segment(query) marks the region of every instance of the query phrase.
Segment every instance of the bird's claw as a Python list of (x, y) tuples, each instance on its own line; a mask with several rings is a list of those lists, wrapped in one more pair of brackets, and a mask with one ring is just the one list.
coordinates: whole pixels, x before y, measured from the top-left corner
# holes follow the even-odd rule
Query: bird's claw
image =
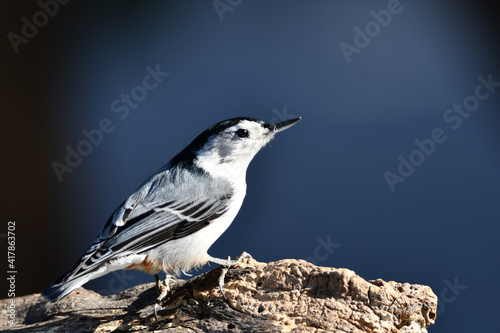
[(248, 253), (244, 251), (238, 256), (238, 257), (233, 260), (229, 257), (225, 260), (220, 260), (220, 263), (222, 268), (221, 273), (218, 280), (219, 284), (219, 288), (224, 299), (228, 302), (228, 300), (224, 292), (223, 287), (225, 283), (225, 277), (229, 269), (239, 264), (243, 259), (248, 258), (252, 258), (252, 256)]
[(218, 280), (219, 284), (219, 288), (223, 297), (226, 301), (228, 301), (223, 289), (225, 282), (224, 280), (227, 273), (229, 269), (229, 267), (222, 267), (222, 270)]
[(159, 324), (159, 319), (157, 314), (157, 310), (159, 305), (158, 302), (155, 302), (154, 307), (154, 314), (156, 322)]

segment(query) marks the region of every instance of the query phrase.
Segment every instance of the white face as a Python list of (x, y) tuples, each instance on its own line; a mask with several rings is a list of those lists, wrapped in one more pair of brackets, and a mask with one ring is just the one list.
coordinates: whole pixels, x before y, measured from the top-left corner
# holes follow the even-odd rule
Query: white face
[(259, 123), (246, 120), (242, 120), (237, 124), (224, 130), (218, 134), (212, 137), (198, 153), (196, 164), (201, 167), (215, 177), (222, 177), (231, 179), (235, 181), (244, 181), (246, 170), (250, 162), (260, 149), (264, 147), (274, 136), (274, 131), (264, 127)]

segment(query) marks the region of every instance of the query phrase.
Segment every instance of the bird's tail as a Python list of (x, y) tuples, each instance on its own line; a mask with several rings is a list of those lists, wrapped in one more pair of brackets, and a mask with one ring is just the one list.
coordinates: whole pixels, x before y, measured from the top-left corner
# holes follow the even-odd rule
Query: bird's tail
[(89, 275), (84, 275), (73, 279), (67, 280), (70, 274), (68, 273), (62, 277), (52, 283), (42, 291), (41, 295), (52, 303), (61, 299), (76, 289), (84, 284), (89, 281)]

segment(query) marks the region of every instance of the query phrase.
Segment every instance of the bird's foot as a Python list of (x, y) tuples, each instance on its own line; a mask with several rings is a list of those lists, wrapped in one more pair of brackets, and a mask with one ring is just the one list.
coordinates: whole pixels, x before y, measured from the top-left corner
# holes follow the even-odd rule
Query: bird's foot
[(157, 289), (159, 295), (156, 300), (155, 302), (154, 309), (154, 315), (157, 322), (158, 324), (159, 322), (157, 312), (161, 302), (167, 295), (168, 293), (171, 289), (171, 283), (173, 282), (177, 282), (177, 278), (174, 276), (167, 274), (163, 282), (160, 280), (158, 274), (156, 274), (155, 277)]
[(226, 301), (228, 301), (223, 289), (224, 284), (225, 282), (224, 280), (227, 273), (229, 269), (239, 264), (243, 259), (248, 258), (252, 258), (252, 256), (248, 253), (244, 251), (238, 256), (238, 257), (233, 260), (229, 257), (229, 255), (227, 259), (222, 259), (210, 257), (208, 261), (218, 264), (222, 266), (222, 270), (218, 280), (219, 284), (219, 288), (223, 297)]

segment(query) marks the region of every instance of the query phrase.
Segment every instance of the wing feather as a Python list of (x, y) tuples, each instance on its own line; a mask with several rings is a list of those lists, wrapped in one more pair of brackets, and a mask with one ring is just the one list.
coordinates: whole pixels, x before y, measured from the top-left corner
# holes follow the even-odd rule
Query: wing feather
[(64, 279), (68, 281), (79, 277), (93, 271), (117, 258), (128, 255), (147, 251), (171, 240), (185, 237), (202, 229), (227, 211), (228, 203), (232, 196), (232, 189), (230, 184), (218, 183), (216, 187), (208, 181), (200, 182), (199, 178), (195, 179), (189, 179), (194, 175), (185, 172), (165, 170), (153, 176), (133, 194), (115, 211), (106, 224), (99, 236), (81, 259)]

